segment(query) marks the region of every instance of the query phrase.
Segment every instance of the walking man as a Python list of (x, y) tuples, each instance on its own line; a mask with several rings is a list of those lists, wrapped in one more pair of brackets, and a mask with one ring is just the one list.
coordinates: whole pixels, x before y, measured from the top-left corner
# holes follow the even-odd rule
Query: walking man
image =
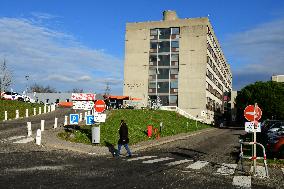
[(119, 132), (120, 138), (118, 141), (118, 152), (117, 156), (121, 155), (120, 154), (121, 149), (122, 145), (124, 146), (128, 154), (127, 158), (128, 157), (131, 157), (132, 155), (130, 150), (128, 146), (129, 141), (128, 134), (128, 128), (124, 120), (121, 120)]

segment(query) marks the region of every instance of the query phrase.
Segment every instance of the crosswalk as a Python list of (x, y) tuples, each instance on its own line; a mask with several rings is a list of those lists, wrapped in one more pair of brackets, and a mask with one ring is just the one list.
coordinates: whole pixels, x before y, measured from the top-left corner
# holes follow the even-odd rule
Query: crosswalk
[(28, 143), (34, 141), (34, 138), (33, 137), (29, 137), (21, 135), (22, 136), (14, 136), (3, 139), (0, 140), (0, 143), (10, 143), (19, 144), (23, 144)]
[[(179, 165), (184, 166), (184, 169), (191, 170), (191, 171), (202, 170), (209, 166), (213, 168), (211, 169), (217, 169), (211, 174), (215, 175), (226, 176), (229, 178), (232, 178), (232, 185), (237, 188), (251, 188), (252, 184), (252, 176), (244, 176), (239, 174), (241, 173), (237, 173), (236, 170), (238, 165), (237, 164), (227, 163), (223, 163), (214, 167), (213, 164), (208, 161), (200, 161), (202, 160), (195, 161), (192, 159), (178, 159), (178, 160), (172, 157), (160, 157), (156, 156), (152, 155), (154, 156), (146, 156), (134, 157), (129, 159), (125, 159), (126, 161), (131, 162), (138, 162), (144, 164), (153, 164), (158, 163), (162, 164), (166, 166), (175, 166)], [(266, 178), (265, 169), (265, 168), (261, 166), (257, 166), (256, 170), (256, 174), (255, 176), (260, 179)], [(282, 167), (281, 172), (283, 172), (283, 177), (284, 175), (284, 167), (283, 169)], [(185, 172), (191, 172), (189, 171), (182, 171)]]

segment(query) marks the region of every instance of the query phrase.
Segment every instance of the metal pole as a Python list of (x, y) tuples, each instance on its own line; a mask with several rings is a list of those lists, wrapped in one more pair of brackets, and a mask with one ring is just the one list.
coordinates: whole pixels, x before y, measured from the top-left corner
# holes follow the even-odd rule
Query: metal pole
[(257, 126), (256, 121), (256, 115), (257, 103), (255, 103), (254, 110), (254, 146), (253, 144), (254, 148), (253, 163), (254, 167), (253, 165), (253, 172), (255, 176), (256, 173), (256, 130)]

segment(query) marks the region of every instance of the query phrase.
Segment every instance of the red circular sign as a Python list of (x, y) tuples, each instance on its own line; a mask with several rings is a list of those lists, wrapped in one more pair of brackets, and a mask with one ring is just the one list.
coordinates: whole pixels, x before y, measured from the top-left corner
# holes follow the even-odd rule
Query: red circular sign
[(95, 111), (100, 113), (104, 111), (106, 109), (106, 105), (104, 101), (105, 100), (97, 100), (94, 105)]
[(262, 114), (262, 113), (261, 109), (257, 106), (255, 110), (255, 106), (251, 105), (249, 105), (245, 108), (244, 113), (244, 115), (247, 120), (250, 121), (257, 121), (261, 118)]

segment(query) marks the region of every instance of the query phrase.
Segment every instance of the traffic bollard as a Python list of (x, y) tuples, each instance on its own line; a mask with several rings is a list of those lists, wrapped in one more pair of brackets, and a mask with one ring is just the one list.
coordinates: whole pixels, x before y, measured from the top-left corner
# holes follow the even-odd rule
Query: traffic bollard
[(57, 128), (58, 118), (55, 118), (54, 129), (56, 129)]
[(26, 109), (26, 117), (29, 117), (29, 112), (28, 111), (30, 110)]
[(152, 133), (153, 126), (152, 125), (148, 125), (147, 128), (147, 134), (150, 139), (152, 135)]
[(16, 114), (15, 118), (18, 119), (19, 117), (19, 110), (16, 110)]
[(65, 116), (64, 125), (65, 127), (67, 124), (68, 116)]
[(27, 123), (28, 136), (31, 136), (32, 134), (31, 126), (31, 122), (27, 122)]
[(44, 105), (44, 113), (46, 113), (46, 105)]
[(41, 114), (41, 107), (39, 107), (39, 113), (37, 114)]
[(41, 145), (41, 129), (37, 129), (36, 139), (36, 143), (37, 145)]
[(82, 113), (80, 113), (79, 116), (79, 122), (82, 122)]
[(5, 111), (4, 116), (4, 120), (7, 121), (8, 120), (7, 111)]
[(34, 108), (34, 117), (36, 114), (36, 108)]
[(48, 112), (52, 111), (51, 110), (51, 106), (48, 106)]
[(87, 112), (84, 112), (84, 120), (85, 120), (87, 116)]
[(44, 131), (44, 128), (45, 120), (41, 120), (41, 131)]

